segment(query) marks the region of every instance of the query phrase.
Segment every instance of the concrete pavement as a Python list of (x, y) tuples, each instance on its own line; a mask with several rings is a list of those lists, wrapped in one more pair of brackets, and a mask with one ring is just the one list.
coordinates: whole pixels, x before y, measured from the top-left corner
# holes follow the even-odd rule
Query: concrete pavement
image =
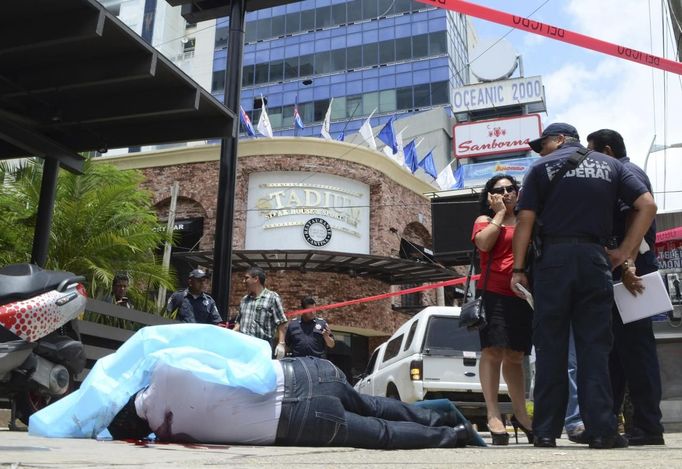
[[(464, 467), (468, 469), (481, 467), (522, 468), (620, 469), (624, 467), (649, 468), (682, 468), (682, 433), (665, 434), (666, 446), (633, 447), (619, 450), (589, 450), (586, 446), (573, 444), (564, 439), (558, 441), (559, 446), (554, 449), (539, 449), (527, 444), (511, 444), (507, 447), (414, 450), (410, 451), (384, 451), (347, 448), (262, 447), (242, 446), (158, 444), (140, 445), (122, 442), (64, 439), (49, 439), (30, 436), (25, 432), (12, 432), (0, 428), (0, 467), (79, 468), (187, 468), (222, 465), (233, 468), (248, 467), (294, 467), (309, 466), (324, 468), (351, 466), (366, 468), (388, 468), (406, 466), (413, 468)], [(525, 442), (525, 438), (520, 435), (519, 440)]]

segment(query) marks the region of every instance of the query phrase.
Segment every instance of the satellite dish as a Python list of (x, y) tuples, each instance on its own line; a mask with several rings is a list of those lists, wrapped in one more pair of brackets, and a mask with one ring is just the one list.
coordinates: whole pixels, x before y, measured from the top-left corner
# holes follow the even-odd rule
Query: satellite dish
[(503, 39), (502, 40), (486, 38), (481, 40), (472, 49), (469, 54), (471, 71), (480, 81), (494, 81), (509, 78), (516, 69), (517, 65), (517, 53), (509, 42)]

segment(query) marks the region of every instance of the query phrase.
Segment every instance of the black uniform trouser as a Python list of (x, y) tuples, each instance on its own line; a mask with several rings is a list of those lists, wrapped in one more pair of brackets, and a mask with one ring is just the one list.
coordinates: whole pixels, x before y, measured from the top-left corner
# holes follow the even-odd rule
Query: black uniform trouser
[(535, 306), (533, 340), (536, 350), (536, 380), (534, 392), (534, 411), (533, 428), (536, 435), (542, 437), (560, 437), (563, 428), (568, 396), (567, 358), (568, 354), (569, 326), (573, 328), (578, 367), (577, 372), (579, 403), (582, 417), (588, 436), (610, 436), (616, 433), (616, 420), (613, 410), (612, 390), (608, 372), (610, 351), (612, 346), (611, 313), (613, 298), (611, 268), (603, 246), (591, 243), (547, 244), (542, 256), (534, 265), (534, 290)]
[(650, 434), (663, 434), (663, 427), (661, 423), (662, 414), (660, 408), (660, 403), (662, 392), (660, 371), (651, 317), (625, 324), (623, 324), (615, 304), (613, 310), (613, 323), (614, 343), (610, 358), (610, 372), (614, 402), (614, 414), (618, 415), (623, 402), (626, 384), (629, 390), (630, 398), (634, 408), (633, 422), (634, 426)]

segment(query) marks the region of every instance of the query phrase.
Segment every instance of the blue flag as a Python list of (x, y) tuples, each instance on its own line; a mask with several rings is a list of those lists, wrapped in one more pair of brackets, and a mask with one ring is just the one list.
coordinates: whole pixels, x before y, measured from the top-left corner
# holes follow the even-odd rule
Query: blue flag
[(253, 126), (249, 117), (244, 110), (242, 106), (240, 106), (240, 119), (242, 126), (246, 132), (248, 136), (252, 136), (252, 137), (256, 136), (256, 134)]
[(410, 170), (413, 174), (418, 168), (418, 159), (416, 151), (416, 144), (414, 140), (413, 140), (404, 147), (405, 164)]
[(452, 189), (463, 189), (464, 187), (464, 179), (463, 170), (464, 168), (461, 164), (454, 173), (455, 183), (452, 187)]
[(378, 136), (379, 139), (392, 149), (392, 153), (394, 154), (398, 152), (398, 144), (395, 133), (393, 125), (394, 117), (391, 117), (379, 133)]
[(432, 149), (418, 164), (419, 167), (423, 168), (426, 173), (435, 179), (438, 175), (435, 166), (433, 158)]
[(341, 131), (340, 134), (337, 135), (336, 140), (339, 141), (344, 141), (345, 136), (345, 132), (343, 131)]
[(304, 125), (298, 109), (298, 96), (296, 96), (294, 108), (294, 116), (293, 114), (294, 122), (294, 126), (300, 129), (304, 129)]

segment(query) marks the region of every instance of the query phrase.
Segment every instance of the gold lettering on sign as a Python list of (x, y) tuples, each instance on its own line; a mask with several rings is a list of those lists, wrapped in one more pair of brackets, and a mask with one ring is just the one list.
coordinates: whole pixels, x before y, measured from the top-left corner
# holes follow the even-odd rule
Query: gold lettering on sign
[[(349, 227), (344, 228), (337, 226), (333, 228), (359, 238), (360, 233), (350, 228), (357, 228), (360, 223), (362, 208), (369, 209), (366, 194), (336, 186), (324, 184), (272, 182), (258, 185), (261, 189), (265, 189), (264, 194), (255, 202), (255, 208), (268, 220), (297, 215), (312, 216), (319, 216), (340, 221)], [(301, 222), (284, 223), (270, 223), (264, 226), (270, 228), (289, 226), (300, 226)]]

